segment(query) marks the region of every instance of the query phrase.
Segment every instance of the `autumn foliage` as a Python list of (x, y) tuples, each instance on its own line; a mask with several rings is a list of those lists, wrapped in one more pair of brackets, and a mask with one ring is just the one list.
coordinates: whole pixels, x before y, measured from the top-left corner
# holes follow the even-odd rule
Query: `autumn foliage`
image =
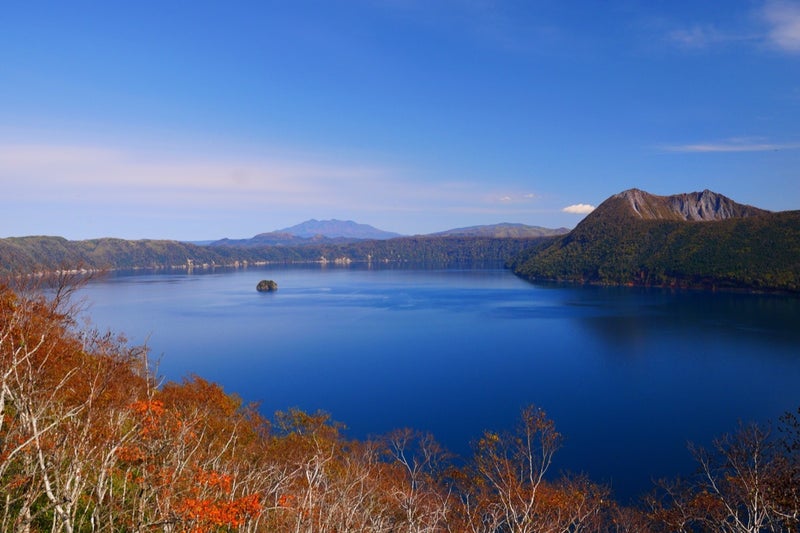
[(563, 439), (544, 411), (533, 406), (523, 409), (517, 429), (507, 433), (487, 431), (474, 443), (474, 456), (468, 460), (453, 459), (430, 435), (405, 428), (366, 442), (348, 438), (329, 415), (290, 409), (266, 420), (255, 407), (198, 376), (160, 385), (148, 367), (146, 349), (128, 347), (124, 338), (77, 327), (78, 310), (70, 305), (68, 286), (61, 285), (51, 292), (31, 293), (0, 287), (0, 531), (215, 532), (469, 532), (476, 533), (724, 531), (738, 532), (797, 531), (800, 512), (800, 412), (784, 416), (776, 435), (759, 426), (743, 426), (737, 433), (718, 439), (710, 450), (694, 448), (699, 467), (697, 478), (663, 482), (636, 507), (615, 504), (610, 489), (581, 475), (553, 475), (551, 465)]

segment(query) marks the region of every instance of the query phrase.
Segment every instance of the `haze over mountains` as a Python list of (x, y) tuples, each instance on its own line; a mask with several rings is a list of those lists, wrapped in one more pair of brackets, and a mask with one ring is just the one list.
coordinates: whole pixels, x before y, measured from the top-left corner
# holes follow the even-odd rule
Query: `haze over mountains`
[(320, 220), (312, 219), (302, 223), (286, 228), (277, 231), (280, 233), (286, 233), (300, 237), (307, 238), (314, 237), (320, 235), (331, 238), (374, 239), (385, 239), (403, 236), (401, 234), (381, 230), (367, 224), (356, 223), (350, 220), (344, 221), (335, 219), (327, 220)]
[[(311, 219), (296, 225), (275, 231), (258, 234), (249, 239), (224, 239), (203, 243), (215, 246), (255, 246), (276, 245), (289, 246), (307, 244), (334, 243), (344, 243), (362, 240), (384, 240), (408, 236), (382, 230), (367, 224), (362, 224), (352, 221)], [(554, 229), (521, 224), (502, 223), (498, 224), (475, 226), (448, 230), (427, 235), (431, 237), (475, 237), (498, 238), (537, 238), (565, 234), (569, 232), (569, 228), (560, 228)]]
[(383, 240), (403, 236), (400, 234), (381, 230), (369, 225), (348, 220), (344, 221), (335, 219), (325, 220), (311, 219), (296, 225), (271, 232), (260, 233), (249, 239), (223, 239), (209, 243), (213, 246), (255, 246), (276, 245), (287, 246), (328, 242), (347, 242), (372, 239), (377, 240)]

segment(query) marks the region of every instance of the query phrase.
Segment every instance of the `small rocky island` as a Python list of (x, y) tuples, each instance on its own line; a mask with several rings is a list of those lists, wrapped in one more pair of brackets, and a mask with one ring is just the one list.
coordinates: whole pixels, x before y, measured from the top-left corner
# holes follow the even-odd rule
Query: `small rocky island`
[(278, 287), (277, 283), (272, 280), (261, 280), (257, 285), (256, 289), (260, 292), (272, 292), (277, 291)]

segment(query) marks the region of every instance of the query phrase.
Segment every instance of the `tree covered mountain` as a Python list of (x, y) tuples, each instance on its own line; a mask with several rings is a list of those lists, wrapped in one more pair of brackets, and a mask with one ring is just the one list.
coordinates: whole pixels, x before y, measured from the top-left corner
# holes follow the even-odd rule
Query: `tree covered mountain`
[(568, 234), (549, 243), (542, 243), (523, 252), (510, 263), (517, 275), (533, 280), (552, 280), (589, 283), (704, 287), (800, 291), (800, 211), (772, 212), (737, 203), (722, 195), (708, 191), (670, 196), (659, 196), (633, 189), (610, 197)]
[(446, 236), (450, 237), (457, 236), (462, 237), (466, 236), (479, 237), (502, 238), (531, 238), (548, 237), (567, 234), (570, 230), (564, 227), (555, 229), (538, 226), (531, 226), (523, 224), (507, 223), (499, 223), (501, 224), (473, 226), (461, 228), (457, 228), (432, 234), (434, 236)]
[(321, 235), (314, 235), (310, 237), (305, 237), (296, 235), (289, 233), (276, 231), (258, 234), (251, 238), (243, 239), (232, 239), (226, 238), (210, 242), (208, 245), (214, 247), (245, 247), (254, 248), (268, 246), (287, 246), (291, 247), (312, 245), (333, 244), (338, 244), (357, 241), (362, 239), (339, 237), (332, 238)]
[(234, 266), (250, 264), (310, 262), (357, 262), (463, 264), (472, 263), (503, 264), (538, 240), (525, 238), (437, 237), (427, 236), (398, 238), (383, 240), (336, 241), (327, 239), (315, 241), (303, 240), (298, 243), (278, 245), (263, 242), (240, 244), (235, 242), (205, 246), (168, 240), (128, 240), (107, 238), (78, 241), (70, 241), (60, 237), (32, 236), (0, 239), (0, 273), (19, 274), (77, 269), (101, 270), (106, 269), (167, 268), (197, 268), (207, 266)]

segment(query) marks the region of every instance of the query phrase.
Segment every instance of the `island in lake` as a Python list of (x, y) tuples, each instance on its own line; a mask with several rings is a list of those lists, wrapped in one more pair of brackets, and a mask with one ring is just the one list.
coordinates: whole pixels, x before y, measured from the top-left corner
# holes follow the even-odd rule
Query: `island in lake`
[(272, 292), (277, 291), (278, 287), (277, 283), (272, 280), (260, 280), (255, 289), (259, 292)]

